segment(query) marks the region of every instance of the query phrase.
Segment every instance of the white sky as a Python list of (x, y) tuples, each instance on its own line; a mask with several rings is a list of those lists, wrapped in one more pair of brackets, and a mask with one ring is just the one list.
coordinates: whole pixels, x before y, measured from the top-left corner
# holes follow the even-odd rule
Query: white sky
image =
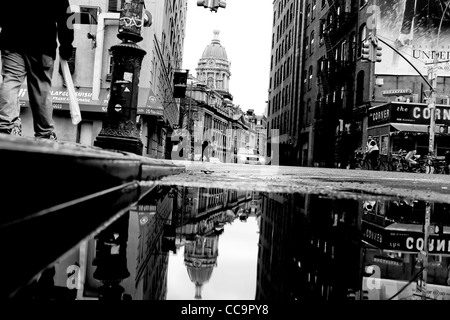
[[(204, 284), (202, 292), (202, 300), (254, 300), (256, 295), (258, 251), (258, 244), (259, 238), (258, 225), (255, 217), (249, 217), (245, 223), (237, 219), (230, 224), (225, 224), (224, 231), (219, 237), (217, 266), (213, 269), (212, 275), (208, 282)], [(171, 253), (169, 257), (168, 272), (167, 300), (193, 300), (195, 296), (195, 285), (190, 279), (184, 261), (184, 247), (178, 250), (177, 254)]]
[(188, 69), (191, 75), (196, 76), (195, 69), (204, 50), (211, 42), (213, 38), (213, 30), (220, 30), (219, 37), (221, 44), (226, 50), (228, 59), (231, 63), (231, 73), (229, 90), (233, 97), (233, 102), (241, 107), (243, 111), (254, 109), (256, 114), (262, 115), (265, 111), (269, 85), (273, 4), (273, 0), (260, 0), (256, 1), (240, 0), (226, 0), (226, 8), (219, 8), (217, 12), (212, 12), (207, 8), (197, 5), (197, 0), (188, 0), (186, 27), (186, 33), (184, 43), (183, 69)]

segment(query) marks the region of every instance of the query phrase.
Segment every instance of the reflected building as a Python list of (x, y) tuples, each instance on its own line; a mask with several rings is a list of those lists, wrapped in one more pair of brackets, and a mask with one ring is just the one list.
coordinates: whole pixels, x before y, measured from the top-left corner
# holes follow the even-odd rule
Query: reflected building
[[(165, 300), (167, 292), (167, 280), (168, 252), (163, 249), (163, 245), (165, 226), (171, 224), (173, 201), (168, 195), (170, 188), (157, 186), (144, 197), (124, 215), (93, 238), (81, 244), (78, 251), (79, 257), (81, 281), (77, 291), (77, 300), (96, 300), (101, 298), (101, 285), (99, 273), (108, 275), (119, 267), (117, 263), (113, 261), (114, 253), (120, 253), (122, 274), (127, 274), (127, 277), (122, 276), (120, 284), (120, 295), (117, 290), (116, 298), (123, 300)], [(127, 235), (125, 241), (118, 244), (119, 234)], [(122, 220), (120, 233), (116, 229), (115, 224)]]
[(230, 190), (218, 188), (207, 188), (179, 187), (173, 189), (174, 199), (180, 215), (175, 215), (176, 225), (176, 233), (177, 249), (184, 245), (184, 262), (190, 279), (195, 286), (194, 299), (202, 299), (202, 290), (204, 286), (211, 278), (213, 271), (217, 264), (218, 255), (219, 237), (224, 231), (224, 225), (232, 222), (236, 219), (238, 212), (242, 212), (248, 208), (253, 198), (253, 193), (249, 191), (244, 191)]
[(426, 209), (430, 210), (430, 229), (428, 253), (427, 278), (426, 276), (427, 299), (440, 300), (450, 300), (450, 226), (450, 205), (445, 204), (405, 199), (400, 199), (396, 201), (379, 200), (375, 201), (362, 201), (361, 205), (363, 212), (362, 223), (363, 256), (362, 267), (365, 272), (362, 282), (364, 297), (371, 300), (410, 300), (421, 299), (423, 278), (424, 228)]
[(360, 285), (359, 269), (360, 259), (358, 213), (357, 203), (352, 200), (322, 198), (317, 195), (264, 193), (263, 204), (260, 222), (260, 234), (258, 258), (257, 285), (256, 300), (346, 300), (348, 289), (357, 290)]
[(184, 262), (190, 279), (195, 285), (195, 299), (202, 299), (202, 293), (203, 285), (210, 281), (214, 268), (217, 264), (219, 235), (213, 229), (210, 235), (198, 235), (198, 238), (192, 241), (188, 241), (185, 245), (184, 250)]

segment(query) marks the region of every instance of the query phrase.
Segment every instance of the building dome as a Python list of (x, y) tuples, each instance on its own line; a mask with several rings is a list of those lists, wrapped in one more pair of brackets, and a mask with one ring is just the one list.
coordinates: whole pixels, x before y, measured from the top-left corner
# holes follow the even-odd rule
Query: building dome
[(202, 56), (202, 59), (209, 59), (207, 58), (213, 59), (228, 60), (226, 51), (224, 47), (220, 44), (219, 35), (220, 31), (214, 29), (213, 34), (214, 32), (214, 37), (211, 43), (205, 49)]

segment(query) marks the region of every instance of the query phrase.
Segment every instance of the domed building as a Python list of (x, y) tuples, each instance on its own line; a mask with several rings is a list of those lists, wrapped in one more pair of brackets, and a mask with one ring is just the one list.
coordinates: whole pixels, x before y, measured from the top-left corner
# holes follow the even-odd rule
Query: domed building
[(228, 59), (225, 48), (220, 44), (219, 35), (220, 31), (214, 30), (213, 32), (214, 36), (212, 42), (205, 49), (198, 63), (198, 67), (196, 68), (197, 78), (205, 83), (209, 87), (215, 90), (221, 94), (226, 98), (232, 100), (232, 96), (229, 92), (229, 83), (231, 74), (230, 69), (231, 63)]

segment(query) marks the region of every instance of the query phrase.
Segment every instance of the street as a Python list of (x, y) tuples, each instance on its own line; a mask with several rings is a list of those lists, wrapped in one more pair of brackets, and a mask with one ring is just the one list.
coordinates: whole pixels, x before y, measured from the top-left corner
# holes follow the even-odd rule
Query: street
[(429, 201), (450, 202), (450, 176), (441, 174), (435, 175), (401, 172), (356, 170), (308, 167), (276, 166), (269, 166), (215, 163), (206, 163), (186, 161), (174, 161), (174, 163), (186, 166), (186, 172), (178, 175), (165, 177), (159, 183), (166, 185), (227, 188), (232, 189), (290, 193), (297, 192), (330, 195), (340, 198), (356, 198), (370, 195), (374, 197), (403, 197)]

